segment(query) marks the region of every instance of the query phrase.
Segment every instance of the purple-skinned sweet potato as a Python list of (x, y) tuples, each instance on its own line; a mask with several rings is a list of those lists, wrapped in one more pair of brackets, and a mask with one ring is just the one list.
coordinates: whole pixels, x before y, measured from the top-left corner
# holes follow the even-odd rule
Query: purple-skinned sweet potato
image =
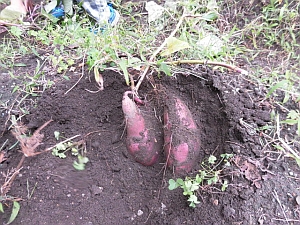
[(194, 120), (190, 111), (186, 105), (178, 98), (173, 97), (169, 97), (164, 112), (164, 150), (167, 161), (167, 166), (172, 169), (173, 169), (176, 174), (182, 174), (190, 172), (193, 168), (199, 158), (200, 150), (200, 132)]
[(155, 130), (151, 126), (151, 122), (149, 119), (147, 120), (135, 103), (128, 95), (133, 93), (130, 91), (124, 92), (122, 103), (122, 107), (126, 122), (126, 146), (129, 153), (136, 161), (146, 166), (150, 166), (156, 163), (158, 159), (159, 151), (161, 148), (155, 136)]

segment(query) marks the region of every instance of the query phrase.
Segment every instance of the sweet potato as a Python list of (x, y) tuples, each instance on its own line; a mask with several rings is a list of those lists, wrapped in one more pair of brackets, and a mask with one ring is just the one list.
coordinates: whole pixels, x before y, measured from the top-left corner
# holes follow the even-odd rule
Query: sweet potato
[(165, 155), (167, 159), (167, 167), (174, 169), (175, 174), (181, 174), (190, 172), (193, 168), (196, 162), (199, 157), (200, 151), (200, 143), (199, 130), (195, 122), (189, 109), (179, 98), (169, 97), (164, 112), (164, 149)]
[(145, 120), (145, 118), (135, 103), (128, 95), (133, 93), (130, 91), (126, 91), (123, 96), (122, 105), (123, 112), (126, 120), (126, 128), (127, 134), (126, 141), (126, 145), (128, 152), (132, 155), (135, 160), (143, 165), (147, 166), (151, 166), (157, 161), (160, 147), (155, 136), (155, 131), (151, 127), (151, 121)]

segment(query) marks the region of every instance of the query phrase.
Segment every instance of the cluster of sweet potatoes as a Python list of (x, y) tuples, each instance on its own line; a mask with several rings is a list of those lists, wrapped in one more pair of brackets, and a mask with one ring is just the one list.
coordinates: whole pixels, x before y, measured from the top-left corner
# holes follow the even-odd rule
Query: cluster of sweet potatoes
[(164, 146), (160, 145), (158, 141), (159, 137), (155, 136), (158, 134), (151, 125), (153, 121), (147, 119), (135, 102), (136, 101), (128, 96), (133, 92), (128, 91), (123, 94), (122, 107), (126, 122), (126, 146), (128, 151), (137, 162), (147, 166), (151, 166), (157, 162), (160, 151), (164, 150), (167, 166), (172, 169), (177, 174), (189, 173), (193, 168), (198, 159), (200, 152), (200, 144), (199, 129), (196, 124), (190, 111), (184, 102), (177, 97), (169, 96), (165, 99), (165, 105), (163, 118), (164, 122)]

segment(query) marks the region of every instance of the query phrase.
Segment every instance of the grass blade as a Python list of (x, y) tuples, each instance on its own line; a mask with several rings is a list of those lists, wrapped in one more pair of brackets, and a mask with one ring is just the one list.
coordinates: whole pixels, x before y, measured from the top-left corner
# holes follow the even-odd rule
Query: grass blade
[(20, 209), (20, 204), (16, 201), (13, 202), (13, 207), (11, 215), (9, 221), (8, 220), (7, 225), (13, 222), (17, 216)]

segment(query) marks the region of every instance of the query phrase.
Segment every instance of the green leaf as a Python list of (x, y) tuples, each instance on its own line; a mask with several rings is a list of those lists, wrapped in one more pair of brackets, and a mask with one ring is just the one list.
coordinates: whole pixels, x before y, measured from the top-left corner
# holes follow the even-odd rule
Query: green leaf
[(298, 120), (288, 119), (286, 120), (284, 120), (279, 123), (281, 123), (291, 125), (297, 124), (298, 122)]
[(194, 191), (199, 189), (199, 183), (193, 183), (191, 187), (190, 188), (191, 191)]
[(75, 156), (79, 155), (78, 154), (78, 149), (76, 148), (72, 148), (71, 150), (71, 154)]
[(288, 103), (289, 97), (290, 99), (290, 94), (289, 93), (285, 93), (285, 96), (282, 103), (285, 104), (287, 101)]
[(228, 159), (233, 157), (233, 154), (224, 153), (224, 154), (219, 155), (224, 159)]
[(19, 86), (18, 85), (14, 87), (12, 93), (15, 93), (19, 88)]
[(184, 197), (185, 196), (189, 196), (193, 194), (193, 192), (187, 190), (183, 192)]
[(197, 196), (195, 195), (191, 195), (188, 200), (188, 201), (192, 202), (196, 204), (200, 203), (198, 200)]
[(65, 13), (69, 15), (73, 15), (73, 0), (62, 0), (62, 1), (64, 8)]
[(127, 70), (128, 66), (128, 61), (126, 59), (122, 59), (119, 61), (119, 65), (123, 72), (125, 80), (127, 85), (129, 86), (129, 75)]
[(89, 163), (89, 161), (88, 157), (83, 156), (79, 155), (78, 154), (78, 159), (79, 163), (86, 164), (88, 161)]
[(199, 185), (201, 183), (203, 179), (201, 179), (203, 178), (198, 175), (200, 174), (197, 174), (195, 178), (195, 180)]
[(166, 39), (167, 43), (167, 49), (163, 51), (160, 55), (162, 56), (166, 56), (178, 51), (188, 48), (190, 48), (190, 46), (187, 42), (183, 41), (180, 40), (174, 37), (170, 37)]
[(54, 135), (57, 141), (58, 139), (59, 141), (60, 133), (59, 131), (54, 131)]
[(13, 207), (11, 215), (8, 222), (7, 221), (7, 225), (13, 222), (17, 216), (20, 209), (20, 205), (17, 201), (13, 201)]
[(203, 19), (210, 22), (216, 20), (218, 17), (218, 13), (215, 11), (211, 11), (202, 15), (202, 19)]
[(284, 151), (284, 148), (279, 145), (274, 145), (272, 146), (279, 150)]
[(203, 180), (206, 176), (208, 174), (204, 171), (200, 171), (201, 179)]
[(208, 159), (208, 161), (210, 164), (214, 164), (216, 162), (217, 158), (215, 156), (211, 155), (210, 155)]
[(197, 207), (196, 206), (194, 202), (191, 202), (189, 206), (193, 208)]
[(223, 185), (222, 183), (221, 191), (223, 191), (223, 192), (227, 189), (228, 185), (228, 181), (226, 180), (225, 179)]
[(13, 65), (16, 67), (26, 67), (27, 65), (23, 63), (17, 63)]
[(281, 88), (285, 89), (288, 85), (288, 81), (287, 80), (283, 80), (279, 82), (270, 89), (266, 96), (268, 99), (276, 89)]
[(0, 201), (0, 212), (4, 213), (3, 205)]
[(181, 186), (185, 184), (184, 183), (183, 179), (179, 178), (175, 181)]
[(159, 67), (159, 70), (165, 73), (166, 75), (171, 76), (172, 74), (171, 75), (171, 70), (169, 66), (165, 63), (161, 63)]
[(56, 148), (59, 150), (66, 150), (66, 145), (64, 143), (60, 143), (56, 145)]
[(85, 169), (85, 164), (83, 163), (79, 163), (76, 161), (73, 162), (73, 166), (76, 170), (80, 170), (80, 171)]
[(297, 164), (300, 168), (300, 159), (299, 158), (295, 158)]
[(296, 110), (292, 110), (288, 113), (287, 117), (292, 119), (295, 120), (299, 118), (300, 118), (300, 116), (299, 112), (295, 111)]
[(185, 187), (189, 189), (190, 189), (191, 185), (192, 187), (192, 182), (189, 180), (185, 182)]
[(168, 188), (169, 190), (173, 190), (177, 188), (179, 186), (177, 182), (175, 180), (171, 179), (169, 180), (169, 184)]

